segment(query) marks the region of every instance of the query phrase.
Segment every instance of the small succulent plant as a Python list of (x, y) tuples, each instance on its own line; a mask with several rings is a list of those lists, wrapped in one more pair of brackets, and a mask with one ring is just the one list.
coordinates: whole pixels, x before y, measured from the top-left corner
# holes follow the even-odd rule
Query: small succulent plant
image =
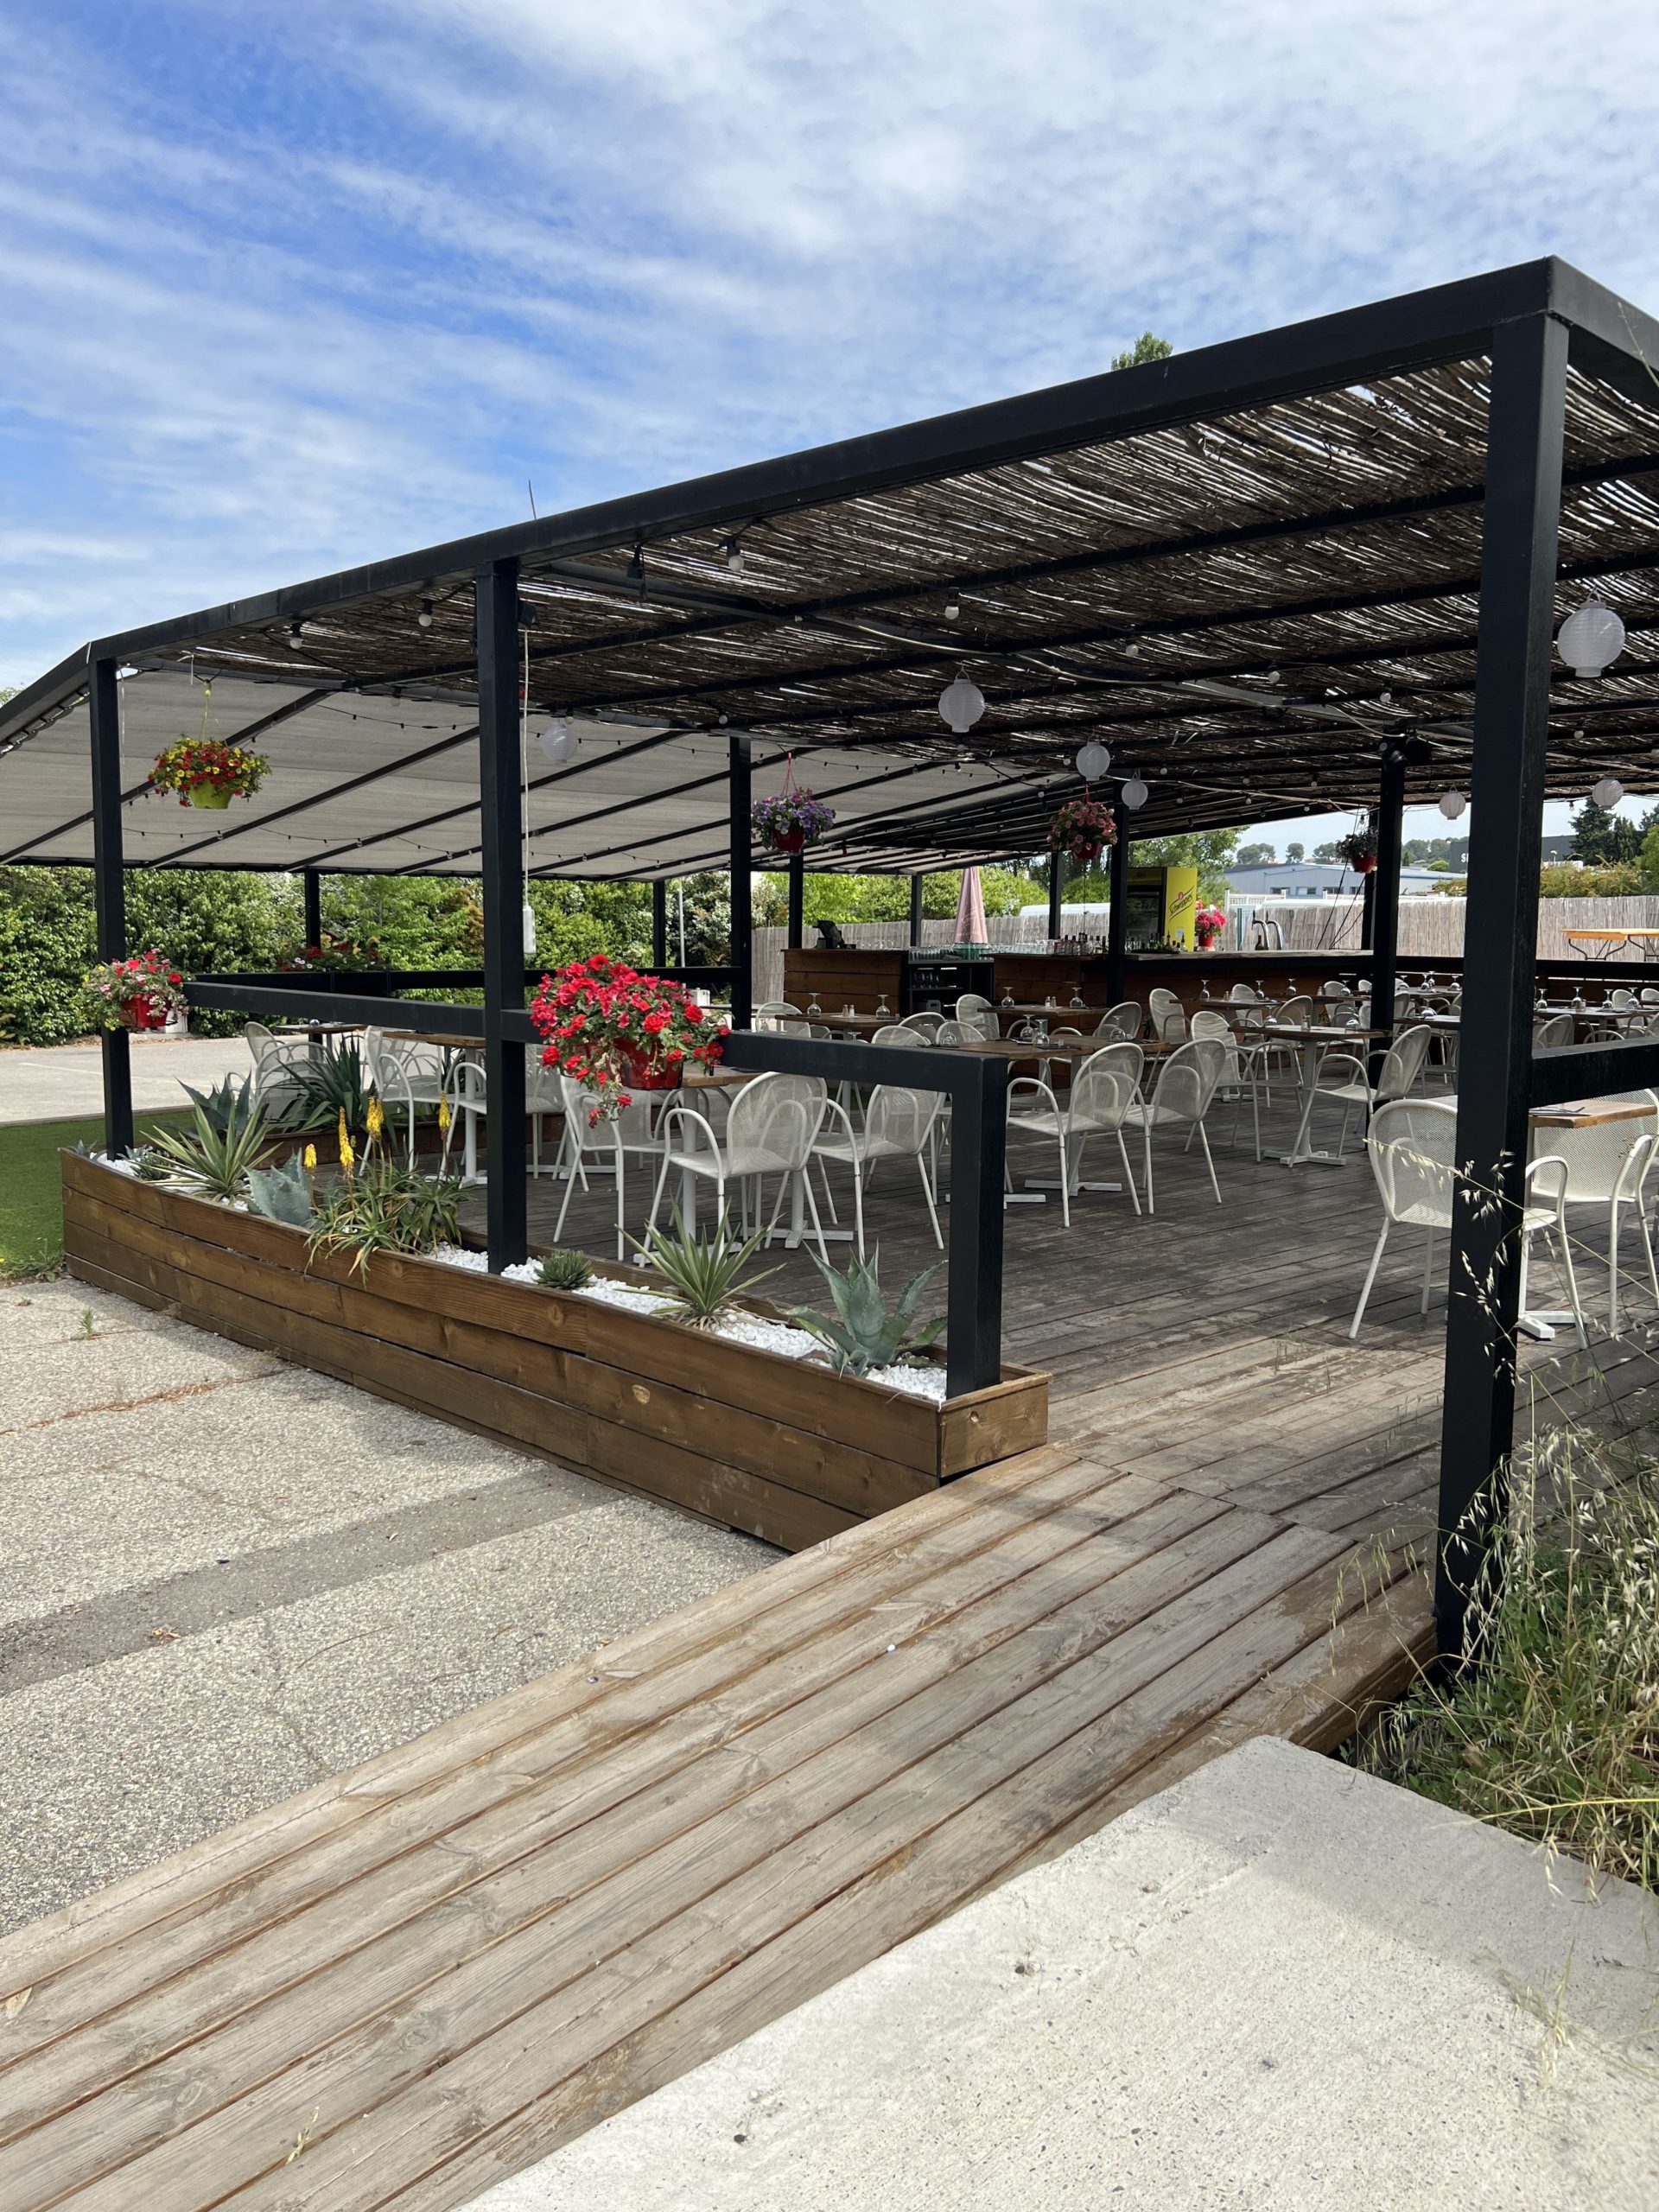
[(723, 1317), (738, 1293), (779, 1272), (775, 1268), (752, 1273), (750, 1264), (766, 1240), (765, 1230), (745, 1241), (732, 1230), (728, 1215), (723, 1212), (707, 1238), (686, 1228), (677, 1208), (671, 1234), (652, 1227), (644, 1242), (631, 1239), (664, 1281), (677, 1315), (695, 1327), (709, 1327)]
[(249, 1169), (247, 1178), (249, 1206), (251, 1212), (297, 1227), (309, 1228), (314, 1216), (310, 1180), (299, 1154), (296, 1153), (284, 1166)]
[(805, 1308), (791, 1311), (786, 1319), (823, 1343), (835, 1371), (861, 1377), (891, 1364), (921, 1364), (920, 1356), (944, 1330), (946, 1316), (938, 1316), (912, 1334), (919, 1302), (938, 1267), (925, 1268), (910, 1281), (890, 1311), (879, 1281), (879, 1247), (867, 1262), (854, 1255), (844, 1273), (838, 1273), (811, 1255), (830, 1292), (834, 1310), (832, 1315)]
[(553, 1290), (574, 1291), (583, 1288), (592, 1280), (593, 1269), (588, 1256), (580, 1251), (565, 1249), (554, 1249), (542, 1258), (537, 1277), (541, 1285)]

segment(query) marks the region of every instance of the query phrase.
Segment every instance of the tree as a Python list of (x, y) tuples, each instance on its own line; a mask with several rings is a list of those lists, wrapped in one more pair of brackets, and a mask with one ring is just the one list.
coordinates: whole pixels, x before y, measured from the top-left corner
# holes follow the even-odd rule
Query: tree
[(1592, 798), (1587, 798), (1573, 819), (1572, 857), (1589, 866), (1635, 862), (1643, 847), (1643, 828), (1600, 806)]
[(1338, 857), (1335, 841), (1328, 841), (1314, 848), (1313, 858), (1316, 862), (1336, 864)]
[(1132, 346), (1116, 354), (1111, 361), (1111, 369), (1116, 372), (1168, 358), (1174, 353), (1175, 348), (1172, 342), (1156, 336), (1149, 330), (1143, 333)]
[(1275, 847), (1268, 842), (1260, 842), (1245, 844), (1240, 847), (1236, 856), (1236, 866), (1245, 867), (1273, 864), (1277, 858)]
[[(1198, 896), (1206, 901), (1224, 899), (1229, 888), (1224, 871), (1235, 863), (1239, 832), (1227, 830), (1131, 840), (1130, 867), (1193, 867), (1198, 874)], [(1075, 903), (1098, 903), (1109, 899), (1109, 879), (1104, 866), (1065, 882), (1065, 895)]]
[(1300, 863), (1304, 860), (1305, 848), (1300, 842), (1294, 842), (1287, 844), (1286, 849), (1286, 857), (1288, 863)]

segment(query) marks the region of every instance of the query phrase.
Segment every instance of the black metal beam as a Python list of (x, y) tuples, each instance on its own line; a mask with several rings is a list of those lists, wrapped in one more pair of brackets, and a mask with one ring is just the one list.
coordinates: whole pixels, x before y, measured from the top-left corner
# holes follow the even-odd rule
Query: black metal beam
[(1388, 1033), (1376, 1041), (1374, 1063), (1392, 1042), (1402, 855), (1402, 818), (1406, 786), (1406, 755), (1401, 746), (1389, 745), (1382, 749), (1379, 801), (1372, 817), (1376, 829), (1375, 871), (1367, 882), (1370, 891), (1372, 1027)]
[(527, 1255), (527, 1209), (524, 1123), (526, 1083), (524, 1052), (508, 1034), (503, 1016), (523, 1012), (524, 951), (520, 762), (518, 567), (508, 558), (480, 569), (475, 582), (480, 717), (480, 816), (482, 836), (484, 1021), (487, 1152), (486, 1214), (490, 1272), (524, 1261)]
[(1435, 1612), (1441, 1658), (1459, 1662), (1471, 1627), (1470, 1594), (1485, 1563), (1512, 1440), (1521, 1223), (1533, 1077), (1533, 997), (1545, 760), (1568, 349), (1566, 326), (1545, 315), (1500, 327), (1493, 337), (1477, 683), (1456, 1159), (1459, 1165), (1452, 1242), (1440, 1469)]
[(1106, 984), (1109, 1002), (1116, 1004), (1125, 997), (1128, 906), (1128, 886), (1130, 844), (1129, 810), (1122, 804), (1121, 792), (1115, 811), (1117, 836), (1110, 849)]
[(945, 1091), (952, 1102), (947, 1304), (947, 1393), (951, 1398), (1000, 1382), (1004, 1223), (1003, 1189), (1008, 1064), (1005, 1059), (935, 1048), (927, 1051), (834, 1043), (752, 1031), (727, 1039), (723, 1063), (737, 1069), (818, 1076), (833, 1087), (842, 1082)]
[[(100, 963), (127, 957), (123, 848), (119, 698), (115, 660), (106, 658), (93, 661), (90, 672), (89, 698), (97, 945)], [(124, 1157), (132, 1150), (134, 1139), (130, 1033), (124, 1028), (102, 1033), (102, 1065), (105, 1105), (105, 1150), (110, 1158)]]
[(752, 882), (753, 826), (750, 817), (752, 784), (750, 746), (747, 735), (733, 732), (728, 739), (730, 923), (730, 961), (733, 970), (732, 1018), (734, 1029), (748, 1030), (753, 1021)]
[[(1659, 1088), (1659, 1039), (1638, 1038), (1625, 1043), (1596, 1043), (1558, 1048), (1538, 1053), (1532, 1058), (1529, 1090), (1529, 1103), (1535, 1106), (1553, 1105), (1638, 1089)], [(1629, 977), (1632, 973), (1628, 964), (1615, 971)]]
[(803, 852), (798, 851), (789, 855), (787, 870), (786, 949), (798, 951), (802, 947), (804, 931), (804, 859)]
[(1061, 934), (1065, 866), (1065, 856), (1060, 853), (1051, 849), (1047, 900), (1047, 933), (1051, 941), (1058, 939)]
[(923, 944), (924, 895), (925, 875), (921, 871), (911, 875), (909, 918), (910, 944), (912, 949), (919, 949)]
[(667, 964), (667, 879), (658, 879), (652, 883), (652, 961), (654, 967), (660, 969)]
[(316, 869), (308, 868), (301, 871), (303, 904), (303, 941), (307, 947), (321, 947), (322, 940), (321, 903), (321, 876)]

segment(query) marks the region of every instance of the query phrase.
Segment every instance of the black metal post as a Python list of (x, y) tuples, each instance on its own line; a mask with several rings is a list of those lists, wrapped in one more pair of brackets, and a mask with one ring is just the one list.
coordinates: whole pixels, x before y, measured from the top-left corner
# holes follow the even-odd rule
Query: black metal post
[(660, 969), (667, 964), (667, 900), (668, 885), (665, 879), (658, 879), (652, 884), (652, 964)]
[(1051, 941), (1058, 939), (1061, 934), (1065, 866), (1065, 856), (1057, 851), (1051, 853), (1048, 894), (1047, 935)]
[(308, 868), (301, 870), (303, 903), (303, 934), (305, 945), (320, 947), (321, 944), (321, 876), (317, 870)]
[(505, 559), (478, 571), (475, 586), (480, 738), (480, 794), (483, 909), (488, 1263), (494, 1274), (527, 1257), (524, 1047), (505, 1032), (505, 1014), (523, 1014), (524, 969), (519, 692), (518, 571), (517, 560)]
[(804, 872), (804, 854), (798, 852), (789, 855), (787, 873), (787, 918), (786, 948), (791, 950), (799, 950), (803, 945)]
[(1116, 1004), (1125, 998), (1128, 891), (1129, 843), (1125, 809), (1120, 804), (1116, 810), (1117, 836), (1110, 849), (1106, 991), (1109, 1003)]
[(912, 874), (910, 881), (909, 939), (912, 950), (920, 949), (923, 940), (922, 934), (925, 877), (922, 874)]
[(1470, 850), (1456, 1156), (1460, 1170), (1454, 1205), (1442, 1428), (1435, 1609), (1440, 1654), (1455, 1663), (1467, 1649), (1468, 1595), (1485, 1559), (1490, 1527), (1503, 1506), (1502, 1471), (1511, 1451), (1519, 1279), (1518, 1234), (1528, 1147), (1535, 961), (1567, 354), (1567, 327), (1545, 315), (1497, 326), (1493, 337), (1474, 710)]
[(1383, 1051), (1392, 1038), (1396, 969), (1406, 758), (1399, 746), (1386, 747), (1382, 758), (1379, 804), (1371, 815), (1376, 830), (1376, 868), (1368, 880), (1371, 889), (1371, 1026), (1388, 1033), (1376, 1041), (1376, 1053)]
[[(118, 688), (113, 659), (93, 661), (90, 672), (89, 704), (97, 951), (100, 963), (118, 960), (127, 956), (124, 897)], [(103, 1033), (102, 1056), (105, 1101), (105, 1150), (109, 1158), (124, 1156), (132, 1150), (134, 1135), (129, 1032), (120, 1029)]]
[[(1375, 910), (1376, 875), (1374, 872), (1362, 879), (1361, 892), (1360, 944), (1363, 950), (1370, 950), (1373, 946), (1375, 936)], [(1374, 836), (1378, 828), (1378, 811), (1373, 809), (1370, 815), (1370, 824)]]
[(748, 1030), (753, 1023), (751, 770), (750, 741), (746, 735), (734, 733), (729, 739), (730, 883), (731, 938), (730, 944), (732, 1027)]

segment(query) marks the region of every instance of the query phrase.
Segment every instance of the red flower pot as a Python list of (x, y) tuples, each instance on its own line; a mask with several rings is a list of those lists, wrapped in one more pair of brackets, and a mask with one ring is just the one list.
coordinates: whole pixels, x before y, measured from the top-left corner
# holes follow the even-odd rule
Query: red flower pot
[(1377, 865), (1375, 855), (1358, 859), (1354, 864), (1357, 873), (1362, 875), (1368, 875), (1375, 872)]
[(168, 1016), (165, 1007), (148, 997), (138, 997), (128, 1002), (121, 1010), (123, 1024), (131, 1030), (153, 1031), (164, 1029), (167, 1025)]
[(659, 1091), (678, 1089), (681, 1078), (681, 1064), (668, 1065), (665, 1061), (652, 1059), (628, 1047), (622, 1046), (620, 1055), (625, 1087), (632, 1091)]
[(799, 828), (773, 831), (771, 842), (772, 850), (787, 855), (792, 855), (804, 850), (805, 843), (805, 832)]

